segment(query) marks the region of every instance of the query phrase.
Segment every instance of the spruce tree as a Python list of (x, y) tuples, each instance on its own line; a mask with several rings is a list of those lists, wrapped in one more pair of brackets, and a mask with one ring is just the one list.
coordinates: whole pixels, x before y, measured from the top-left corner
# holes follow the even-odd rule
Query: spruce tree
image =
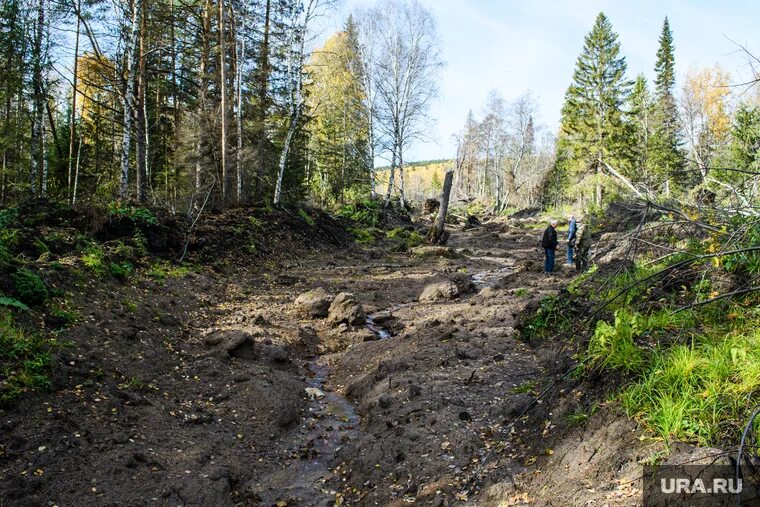
[(623, 106), (629, 96), (632, 83), (625, 77), (627, 66), (624, 57), (620, 55), (620, 45), (618, 38), (605, 14), (600, 12), (590, 33), (586, 36), (583, 50), (577, 61), (572, 83), (567, 92), (562, 114), (562, 132), (573, 152), (572, 159), (581, 179), (594, 175), (594, 202), (598, 205), (602, 204), (605, 164), (618, 165), (629, 159), (628, 135), (624, 119)]
[(653, 117), (653, 128), (651, 162), (666, 194), (669, 193), (670, 181), (677, 178), (682, 172), (685, 163), (678, 133), (678, 113), (674, 94), (675, 80), (675, 62), (673, 36), (667, 16), (663, 23), (655, 67), (656, 76), (655, 81), (655, 109)]

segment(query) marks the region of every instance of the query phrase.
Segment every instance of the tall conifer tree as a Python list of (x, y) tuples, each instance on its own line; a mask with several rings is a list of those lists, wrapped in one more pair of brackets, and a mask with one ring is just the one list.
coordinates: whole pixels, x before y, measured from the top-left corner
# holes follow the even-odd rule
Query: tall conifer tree
[(675, 62), (673, 36), (667, 16), (663, 23), (655, 67), (656, 76), (655, 81), (655, 111), (653, 116), (652, 163), (655, 170), (664, 186), (665, 194), (669, 192), (670, 181), (681, 173), (684, 166), (684, 156), (680, 146), (680, 142), (678, 134), (678, 113), (674, 94), (675, 80)]
[(567, 92), (562, 112), (562, 136), (572, 151), (572, 159), (581, 179), (594, 174), (594, 203), (602, 204), (605, 163), (614, 165), (628, 159), (629, 138), (624, 120), (623, 105), (629, 96), (632, 83), (625, 77), (627, 66), (624, 57), (620, 55), (620, 45), (618, 38), (605, 14), (600, 12), (590, 33), (586, 36), (583, 50), (577, 61), (572, 82)]

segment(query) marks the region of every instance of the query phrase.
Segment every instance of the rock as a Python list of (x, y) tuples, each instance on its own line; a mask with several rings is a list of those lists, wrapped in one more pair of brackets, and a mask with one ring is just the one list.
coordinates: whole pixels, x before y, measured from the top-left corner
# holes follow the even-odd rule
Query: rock
[(378, 406), (383, 409), (388, 409), (393, 403), (393, 398), (386, 394), (382, 394), (378, 399)]
[(317, 388), (310, 387), (306, 387), (305, 391), (308, 396), (310, 400), (320, 400), (324, 398), (325, 397), (325, 393), (321, 390)]
[(337, 295), (330, 306), (328, 312), (328, 321), (335, 325), (344, 323), (353, 326), (363, 325), (366, 321), (366, 315), (362, 306), (358, 301), (353, 294), (344, 292)]
[(309, 291), (298, 296), (294, 303), (294, 308), (298, 314), (307, 318), (322, 318), (327, 317), (332, 299), (323, 288), (319, 287)]
[(419, 298), (419, 302), (427, 302), (448, 301), (458, 297), (460, 293), (459, 289), (455, 283), (451, 281), (444, 281), (431, 284), (426, 286)]

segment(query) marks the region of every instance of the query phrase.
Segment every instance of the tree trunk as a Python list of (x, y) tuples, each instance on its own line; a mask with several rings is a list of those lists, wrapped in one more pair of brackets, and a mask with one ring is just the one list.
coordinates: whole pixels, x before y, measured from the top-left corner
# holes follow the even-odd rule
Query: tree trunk
[(137, 116), (136, 161), (136, 175), (137, 201), (141, 203), (145, 202), (147, 183), (147, 116), (146, 111), (147, 89), (147, 76), (145, 47), (146, 27), (146, 20), (147, 16), (143, 12), (139, 37), (139, 62), (138, 81), (137, 86), (138, 90), (136, 118)]
[(446, 243), (449, 235), (445, 230), (445, 221), (448, 210), (454, 172), (453, 170), (447, 170), (445, 174), (442, 193), (441, 201), (436, 221), (428, 233), (427, 238), (430, 243), (442, 245)]
[(67, 191), (68, 200), (73, 204), (72, 195), (73, 175), (74, 151), (76, 128), (76, 116), (78, 85), (78, 65), (80, 36), (81, 20), (78, 14), (81, 9), (81, 0), (77, 0), (77, 18), (75, 36), (74, 58), (72, 82), (72, 94), (70, 118), (69, 141), (68, 166)]
[(44, 156), (43, 147), (44, 113), (44, 103), (42, 78), (43, 66), (43, 51), (42, 47), (46, 12), (46, 0), (38, 0), (37, 9), (37, 17), (35, 31), (33, 51), (33, 83), (34, 105), (31, 142), (30, 167), (30, 193), (32, 197), (36, 196)]
[(268, 88), (270, 70), (269, 61), (269, 42), (271, 26), (271, 0), (266, 0), (263, 35), (260, 51), (258, 75), (259, 79), (258, 86), (258, 108), (256, 116), (257, 140), (257, 158), (253, 197), (256, 202), (262, 200), (264, 179), (266, 163), (266, 148), (267, 142), (265, 123), (267, 114)]
[(397, 154), (395, 145), (392, 151), (392, 159), (389, 177), (388, 184), (384, 200), (384, 210), (387, 209), (390, 202), (395, 182), (396, 158)]
[(240, 46), (240, 52), (236, 54), (235, 59), (236, 75), (236, 122), (237, 134), (236, 163), (236, 195), (237, 203), (240, 204), (243, 199), (243, 172), (242, 163), (243, 141), (242, 112), (242, 63), (245, 57), (245, 39), (242, 39)]
[(400, 191), (400, 204), (402, 209), (406, 209), (405, 192), (405, 180), (404, 176), (403, 153), (403, 149), (399, 141), (399, 149), (398, 147), (399, 155), (399, 165)]
[(219, 0), (218, 8), (219, 49), (219, 86), (221, 98), (220, 103), (221, 125), (220, 143), (221, 145), (221, 169), (222, 191), (222, 201), (227, 204), (229, 197), (229, 179), (227, 167), (227, 102), (226, 63), (226, 44), (225, 23), (224, 0)]
[(196, 193), (200, 192), (202, 184), (203, 168), (202, 169), (203, 143), (203, 138), (205, 131), (207, 104), (207, 94), (209, 85), (209, 81), (207, 73), (207, 63), (209, 59), (210, 51), (210, 13), (211, 7), (210, 0), (205, 0), (201, 21), (202, 31), (201, 52), (199, 69), (200, 79), (199, 102), (200, 108), (197, 127), (196, 152), (195, 177), (195, 189)]
[(288, 156), (299, 118), (300, 112), (300, 108), (296, 108), (291, 117), (290, 123), (279, 162), (278, 176), (277, 178), (275, 192), (273, 201), (275, 205), (279, 205), (281, 200), (282, 185)]
[(78, 185), (80, 165), (82, 144), (82, 139), (80, 138), (79, 140), (76, 159), (75, 171), (73, 185), (72, 195), (71, 199), (71, 203), (73, 206), (76, 202)]
[(121, 157), (121, 170), (119, 192), (120, 199), (125, 202), (129, 196), (129, 159), (131, 148), (132, 122), (135, 100), (135, 73), (134, 56), (136, 49), (138, 26), (138, 18), (141, 10), (142, 0), (132, 0), (131, 24), (125, 45), (125, 54), (126, 80), (124, 84), (122, 136)]

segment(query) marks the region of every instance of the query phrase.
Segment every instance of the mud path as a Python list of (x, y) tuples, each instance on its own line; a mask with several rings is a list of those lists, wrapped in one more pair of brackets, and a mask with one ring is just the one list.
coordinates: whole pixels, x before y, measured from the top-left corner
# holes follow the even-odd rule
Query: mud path
[[(335, 505), (462, 504), (478, 496), (485, 485), (505, 480), (523, 470), (538, 450), (535, 441), (551, 418), (543, 408), (523, 421), (505, 440), (498, 435), (552, 377), (556, 354), (545, 354), (518, 340), (515, 329), (517, 315), (530, 303), (560, 289), (570, 278), (567, 272), (548, 279), (540, 275), (541, 255), (537, 248), (540, 231), (499, 220), (474, 230), (452, 233), (449, 250), (417, 253), (390, 252), (375, 244), (289, 257), (258, 270), (236, 265), (227, 272), (204, 271), (158, 283), (147, 279), (130, 286), (102, 287), (95, 283), (82, 288), (78, 304), (88, 308), (87, 321), (64, 336), (78, 346), (62, 353), (55, 396), (31, 397), (1, 418), (0, 485), (9, 504), (110, 505)], [(367, 312), (366, 322), (354, 327), (299, 315), (292, 304), (299, 295), (320, 286), (330, 295), (351, 292)], [(480, 467), (483, 471), (475, 489), (468, 482)], [(429, 286), (438, 287), (433, 298), (420, 298)], [(482, 467), (486, 455), (494, 456)]]

